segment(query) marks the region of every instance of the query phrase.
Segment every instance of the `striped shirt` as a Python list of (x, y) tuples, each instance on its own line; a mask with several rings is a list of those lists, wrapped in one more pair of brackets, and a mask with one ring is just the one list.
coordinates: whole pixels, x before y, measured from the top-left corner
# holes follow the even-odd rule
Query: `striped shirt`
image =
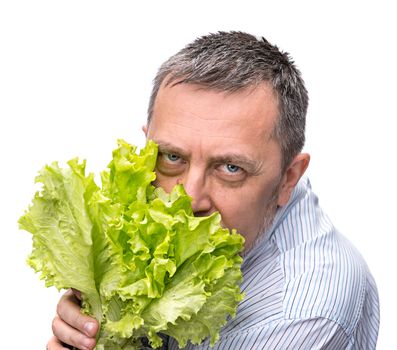
[[(379, 324), (379, 303), (376, 285), (363, 259), (354, 247), (338, 232), (318, 205), (318, 199), (312, 191), (308, 178), (304, 178), (297, 185), (288, 204), (277, 212), (272, 227), (264, 237), (245, 257), (242, 267), (244, 278), (241, 288), (246, 295), (243, 301), (239, 304), (236, 317), (228, 322), (221, 332), (219, 341), (211, 348), (207, 339), (200, 346), (188, 344), (186, 350), (197, 350), (214, 349), (218, 350), (249, 349), (287, 350), (310, 349), (375, 349)], [(168, 349), (173, 350), (179, 349), (175, 340), (169, 338)]]

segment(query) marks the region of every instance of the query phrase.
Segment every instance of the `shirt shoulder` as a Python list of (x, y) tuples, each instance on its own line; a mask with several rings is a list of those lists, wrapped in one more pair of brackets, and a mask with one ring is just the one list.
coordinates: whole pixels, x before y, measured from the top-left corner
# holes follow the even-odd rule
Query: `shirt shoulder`
[(308, 179), (303, 179), (299, 185), (287, 209), (283, 214), (283, 219), (278, 222), (271, 234), (271, 241), (280, 249), (280, 265), (285, 278), (283, 306), (284, 315), (285, 319), (307, 319), (319, 317), (331, 320), (341, 326), (348, 336), (355, 337), (358, 330), (363, 323), (367, 324), (369, 331), (377, 330), (379, 322), (379, 307), (378, 296), (375, 283), (364, 260), (356, 249), (344, 236), (340, 234), (319, 206), (317, 197), (312, 191)]

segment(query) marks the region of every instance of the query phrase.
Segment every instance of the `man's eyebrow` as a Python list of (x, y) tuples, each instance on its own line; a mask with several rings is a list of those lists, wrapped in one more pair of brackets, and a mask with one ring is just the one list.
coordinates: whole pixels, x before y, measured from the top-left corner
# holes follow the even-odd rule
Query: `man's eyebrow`
[(186, 155), (186, 152), (181, 148), (168, 142), (163, 141), (159, 140), (154, 140), (154, 142), (158, 144), (158, 146), (159, 152), (163, 152), (176, 153), (179, 155)]

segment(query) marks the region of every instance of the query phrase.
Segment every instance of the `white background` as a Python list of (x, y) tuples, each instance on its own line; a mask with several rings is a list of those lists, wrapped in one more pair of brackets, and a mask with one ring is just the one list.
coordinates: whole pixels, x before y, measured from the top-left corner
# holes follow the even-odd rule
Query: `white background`
[(131, 1), (3, 1), (0, 5), (0, 184), (1, 188), (0, 279), (0, 328), (2, 349), (43, 349), (51, 331), (51, 322), (58, 297), (57, 290), (44, 288), (44, 284), (24, 262), (31, 248), (30, 234), (18, 229), (16, 222), (29, 203), (35, 190), (33, 179), (43, 165), (54, 160), (65, 161), (76, 156), (87, 158), (91, 170), (98, 171), (105, 168), (118, 137), (141, 146), (145, 142), (140, 127), (144, 124), (152, 79), (159, 65), (168, 57), (197, 36), (220, 30), (242, 30), (264, 36), (283, 50), (291, 53), (302, 72), (310, 94), (306, 150), (313, 155), (309, 173), (314, 190), (320, 196), (320, 202), (336, 225), (361, 251), (377, 281), (381, 302), (381, 327), (377, 349), (395, 349), (396, 282), (397, 255), (395, 219), (397, 215), (396, 200), (396, 83), (397, 79), (396, 12), (390, 2), (340, 1), (245, 1), (200, 1), (147, 1), (145, 5)]

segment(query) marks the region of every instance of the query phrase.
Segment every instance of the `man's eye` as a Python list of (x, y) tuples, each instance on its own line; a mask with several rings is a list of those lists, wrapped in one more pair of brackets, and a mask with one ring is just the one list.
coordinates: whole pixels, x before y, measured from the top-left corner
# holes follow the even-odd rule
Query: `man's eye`
[(224, 163), (219, 165), (216, 169), (218, 169), (216, 173), (219, 178), (229, 185), (241, 184), (246, 178), (247, 177), (247, 173), (242, 167), (235, 165), (231, 163)]
[(181, 159), (180, 158), (179, 156), (175, 154), (168, 153), (166, 154), (165, 155), (167, 160), (172, 161), (170, 162), (175, 162)]
[(185, 167), (186, 162), (183, 157), (179, 156), (179, 155), (174, 153), (160, 152), (157, 160), (156, 169), (158, 171), (164, 175), (169, 176), (174, 176), (180, 173)]
[(241, 169), (240, 167), (233, 164), (226, 164), (225, 166), (228, 172), (231, 173), (236, 173), (240, 171)]

